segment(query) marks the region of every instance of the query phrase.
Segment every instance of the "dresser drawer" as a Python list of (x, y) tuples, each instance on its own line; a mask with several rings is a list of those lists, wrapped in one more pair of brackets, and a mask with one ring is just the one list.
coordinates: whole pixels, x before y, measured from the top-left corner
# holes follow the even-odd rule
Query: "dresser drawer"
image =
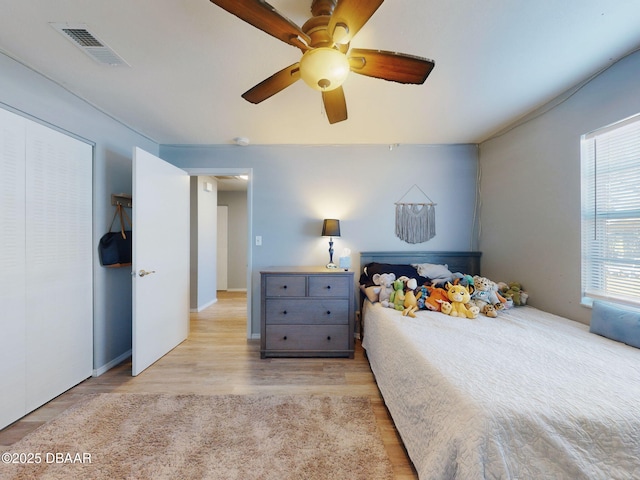
[(274, 357), (354, 357), (354, 273), (337, 270), (331, 271), (321, 267), (273, 267), (261, 272), (261, 328), (260, 351), (261, 358)]
[(319, 351), (348, 350), (349, 346), (348, 325), (267, 325), (266, 330), (266, 347), (268, 350), (291, 351)]
[(306, 295), (306, 277), (294, 275), (289, 276), (285, 275), (273, 275), (266, 278), (266, 296), (269, 297), (279, 297), (277, 296), (288, 297), (296, 296), (303, 297)]
[(304, 299), (291, 299), (267, 298), (265, 304), (265, 322), (267, 325), (276, 324), (347, 324), (349, 321), (349, 304), (347, 300), (337, 299), (308, 298)]
[(309, 276), (309, 296), (314, 297), (322, 296), (323, 297), (344, 297), (349, 295), (350, 289), (350, 282), (352, 282), (352, 278), (341, 276), (325, 275)]

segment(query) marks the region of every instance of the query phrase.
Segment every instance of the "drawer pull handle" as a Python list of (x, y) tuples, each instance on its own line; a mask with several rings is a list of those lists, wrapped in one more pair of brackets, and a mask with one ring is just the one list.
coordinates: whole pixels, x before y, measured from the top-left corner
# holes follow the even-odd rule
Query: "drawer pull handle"
[(326, 315), (331, 315), (331, 311), (328, 310), (326, 313), (328, 314)]
[(286, 289), (288, 288), (287, 285), (284, 285), (283, 288)]
[(287, 311), (285, 311), (287, 310), (283, 311), (283, 315), (287, 315)]
[(331, 336), (328, 336), (327, 339), (329, 342), (331, 340)]
[(328, 289), (330, 290), (331, 289), (331, 285), (328, 285), (327, 288)]
[(284, 336), (283, 339), (284, 340), (286, 341), (287, 340), (287, 336)]

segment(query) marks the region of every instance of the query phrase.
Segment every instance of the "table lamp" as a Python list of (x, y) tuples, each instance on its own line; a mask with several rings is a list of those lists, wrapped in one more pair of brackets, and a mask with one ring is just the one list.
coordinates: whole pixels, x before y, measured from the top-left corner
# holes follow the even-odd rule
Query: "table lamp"
[(339, 267), (333, 263), (333, 237), (340, 237), (340, 224), (338, 219), (324, 219), (323, 224), (322, 232), (322, 236), (326, 236), (330, 237), (329, 244), (329, 250), (330, 262), (325, 266), (330, 269), (335, 269)]

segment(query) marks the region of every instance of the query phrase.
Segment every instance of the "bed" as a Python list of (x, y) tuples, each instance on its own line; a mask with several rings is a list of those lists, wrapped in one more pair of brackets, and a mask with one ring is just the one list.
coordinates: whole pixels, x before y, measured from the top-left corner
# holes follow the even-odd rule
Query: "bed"
[[(475, 319), (457, 318), (425, 310), (416, 313), (416, 318), (405, 317), (399, 312), (364, 299), (362, 309), (364, 334), (363, 345), (379, 388), (407, 450), (421, 479), (640, 479), (640, 350), (589, 332), (587, 326), (526, 306), (501, 311), (496, 319), (482, 316)], [(428, 262), (448, 264), (451, 271), (480, 274), (479, 254), (448, 252), (362, 252), (360, 265), (364, 267), (371, 262), (407, 264)]]

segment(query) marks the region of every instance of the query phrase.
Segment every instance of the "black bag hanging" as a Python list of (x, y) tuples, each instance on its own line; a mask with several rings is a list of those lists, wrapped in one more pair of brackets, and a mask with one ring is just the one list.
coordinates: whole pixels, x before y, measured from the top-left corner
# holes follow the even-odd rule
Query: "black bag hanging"
[[(131, 265), (132, 259), (132, 227), (131, 222), (122, 205), (118, 204), (108, 232), (101, 237), (98, 248), (101, 265), (107, 267), (122, 267)], [(115, 232), (111, 231), (113, 227), (116, 217), (119, 217), (120, 225), (120, 230)], [(130, 229), (125, 229), (125, 216)]]

